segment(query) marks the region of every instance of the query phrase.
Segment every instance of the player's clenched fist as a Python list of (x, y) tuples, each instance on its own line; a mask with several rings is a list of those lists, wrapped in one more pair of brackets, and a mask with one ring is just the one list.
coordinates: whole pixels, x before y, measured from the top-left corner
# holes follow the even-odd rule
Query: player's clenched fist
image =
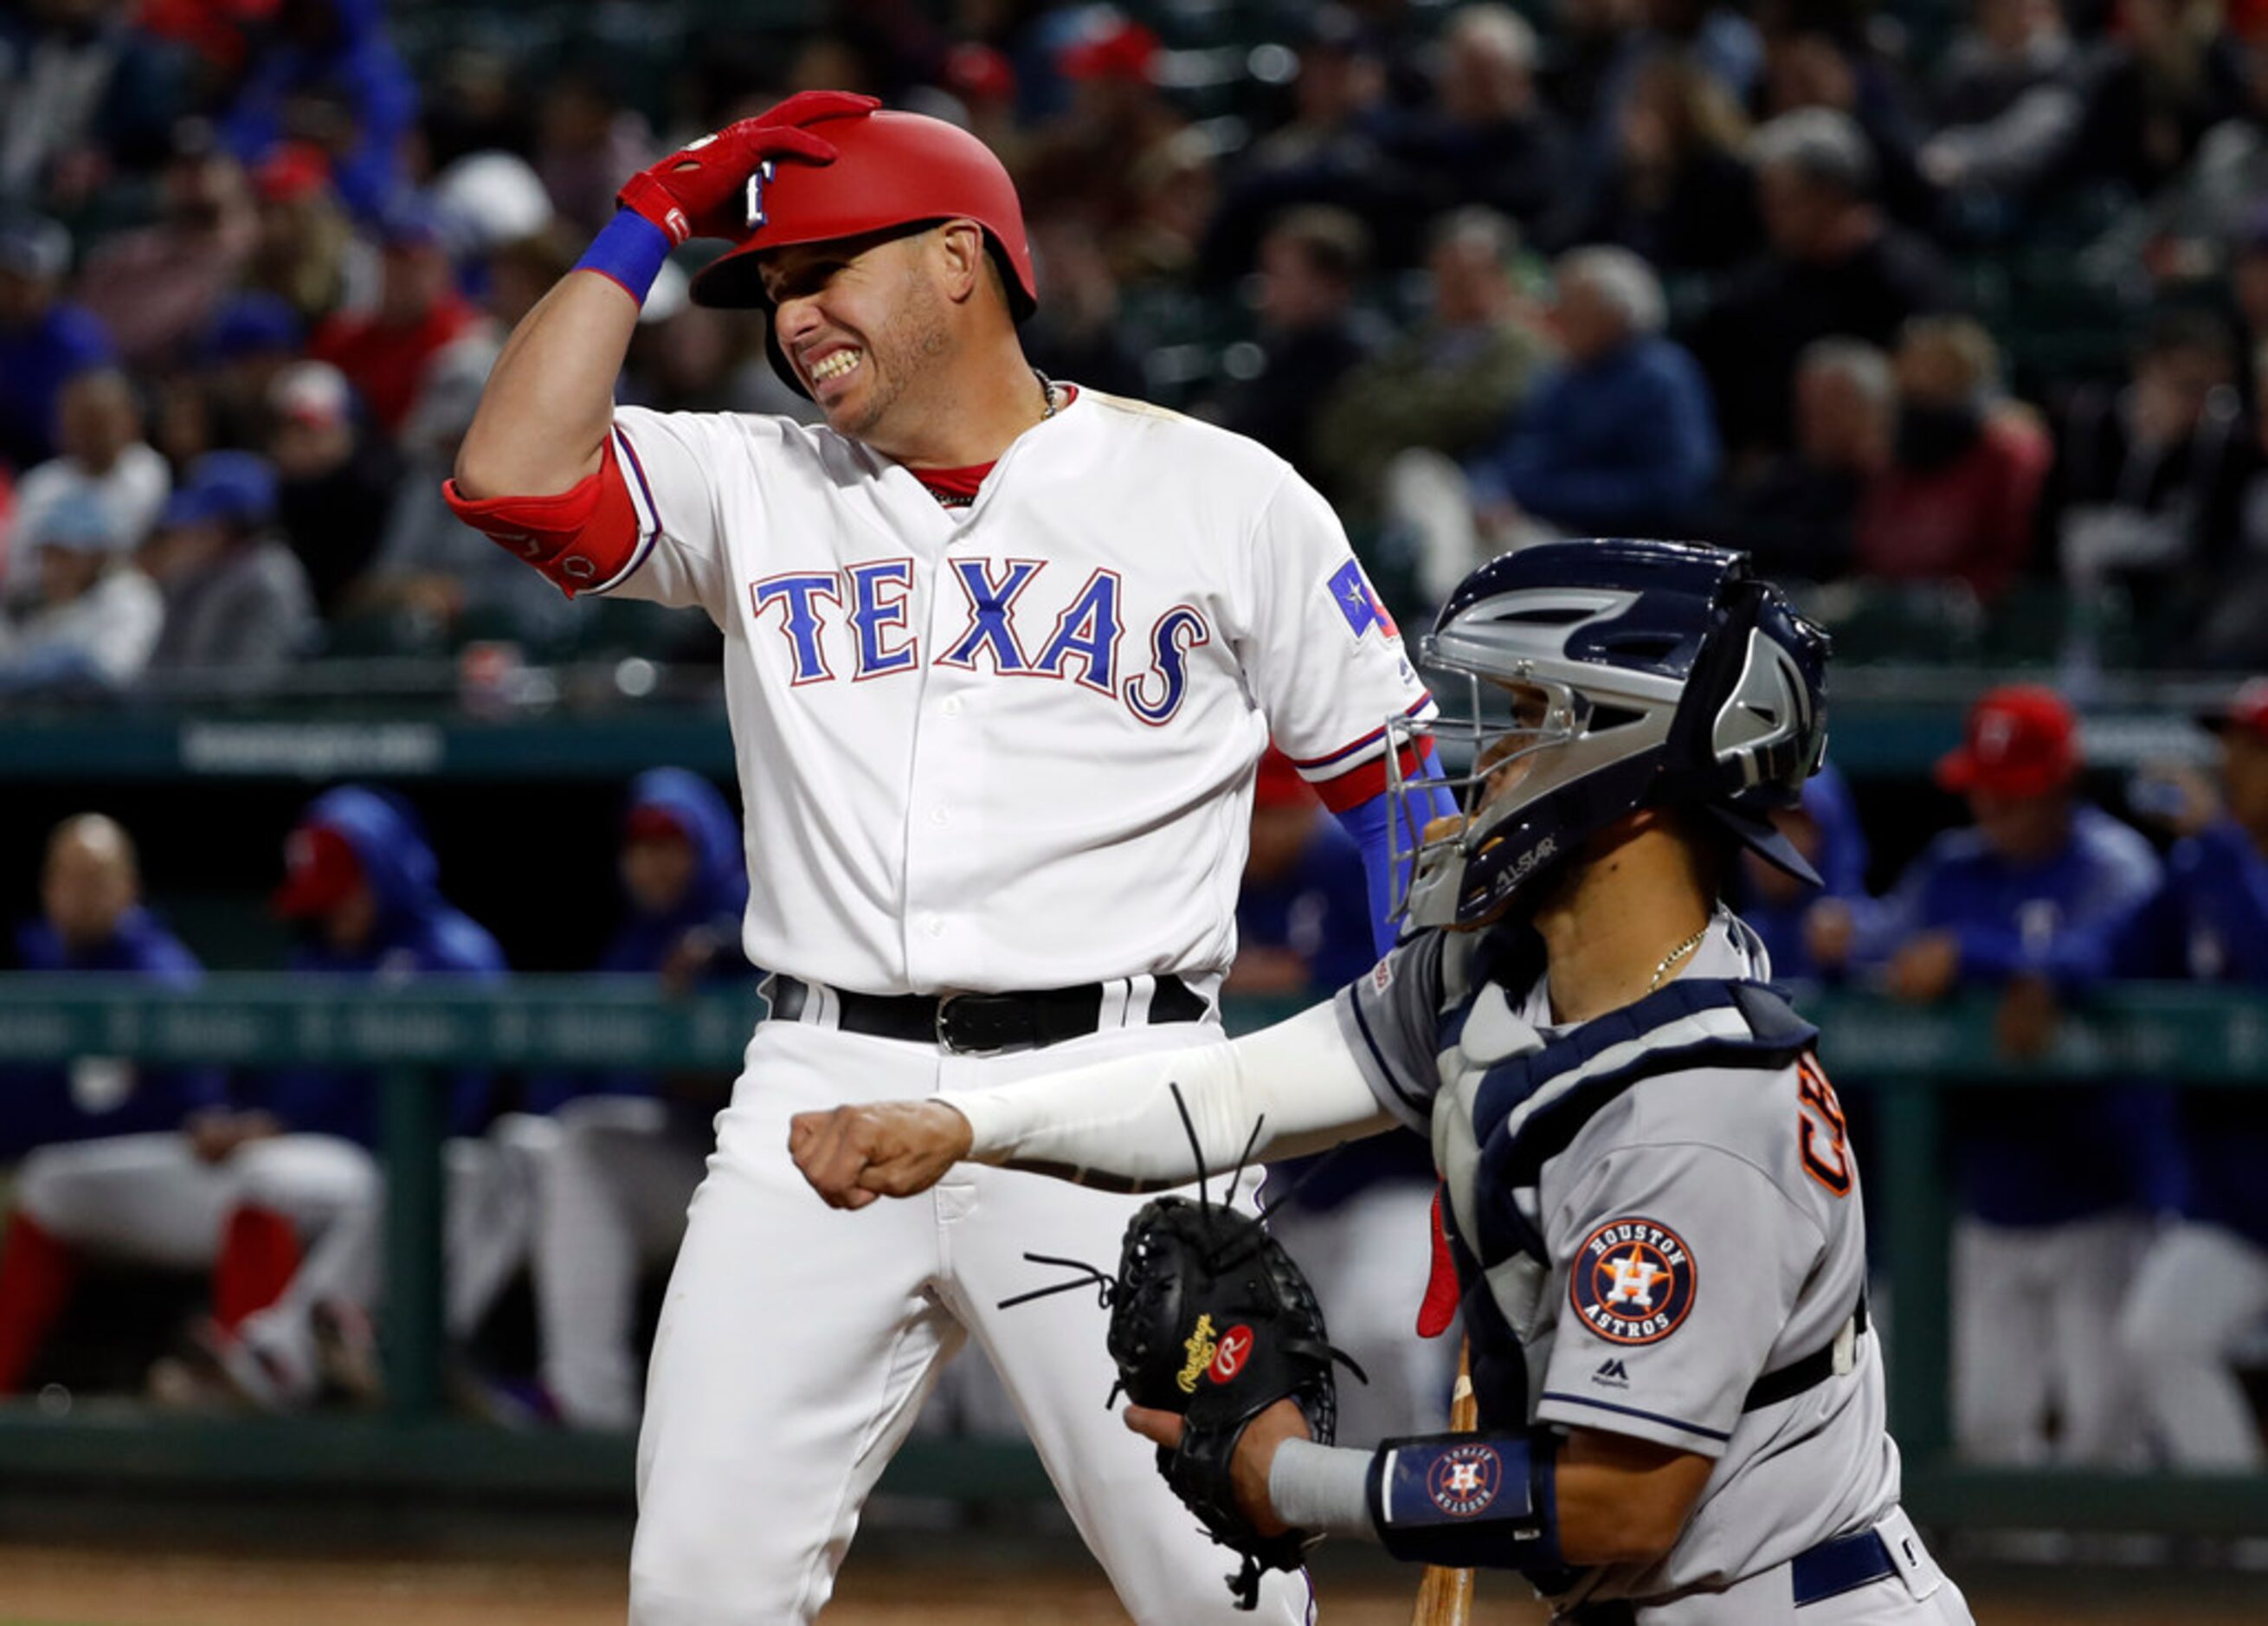
[(908, 1196), (928, 1189), (970, 1150), (973, 1133), (967, 1119), (945, 1103), (932, 1100), (889, 1102), (797, 1114), (791, 1122), (790, 1149), (798, 1166), (816, 1192), (833, 1207), (860, 1208), (881, 1195)]
[(837, 156), (834, 145), (803, 126), (825, 119), (868, 114), (880, 106), (874, 98), (842, 92), (814, 91), (794, 94), (761, 115), (737, 122), (681, 149), (631, 179), (620, 191), (617, 201), (663, 230), (674, 247), (694, 237), (742, 238), (750, 227), (741, 200), (747, 178), (765, 161), (787, 157), (824, 166)]

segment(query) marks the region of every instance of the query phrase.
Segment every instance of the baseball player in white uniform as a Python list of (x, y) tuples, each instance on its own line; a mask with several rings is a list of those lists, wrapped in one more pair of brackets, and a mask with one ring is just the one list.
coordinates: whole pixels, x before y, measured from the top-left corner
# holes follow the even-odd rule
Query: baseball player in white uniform
[[(1263, 1033), (1164, 1058), (1130, 1058), (983, 1093), (810, 1114), (791, 1127), (799, 1162), (819, 1191), (849, 1208), (917, 1190), (967, 1157), (1135, 1187), (1233, 1164), (1256, 1131), (1264, 1154), (1297, 1153), (1401, 1125), (1432, 1137), (1470, 1351), (1480, 1430), (1390, 1440), (1373, 1451), (1314, 1444), (1293, 1401), (1260, 1411), (1233, 1446), (1237, 1504), (1263, 1536), (1291, 1527), (1376, 1538), (1400, 1558), (1522, 1571), (1568, 1626), (1850, 1626), (1970, 1621), (1898, 1505), (1898, 1454), (1886, 1430), (1881, 1351), (1866, 1318), (1863, 1217), (1842, 1111), (1812, 1052), (1818, 1035), (1773, 993), (1762, 942), (1716, 900), (1742, 845), (1807, 876), (1808, 865), (1762, 815), (1794, 801), (1824, 748), (1824, 639), (1731, 552), (1666, 543), (1588, 542), (1537, 545), (1481, 567), (1452, 595), (1425, 653), (1427, 669), (1469, 698), (1462, 724), (1474, 749), (1463, 816), (1431, 824), (1407, 912), (1418, 931), (1335, 1000)], [(1130, 1408), (1128, 1423), (1164, 1446), (1179, 1443), (1178, 1415)]]
[[(1107, 1254), (1132, 1210), (1125, 1199), (976, 1170), (882, 1218), (834, 1214), (806, 1186), (785, 1151), (795, 1112), (935, 1090), (978, 1091), (1074, 1061), (1182, 1048), (1219, 1038), (1213, 994), (1230, 957), (1255, 765), (1271, 735), (1363, 840), (1386, 896), (1387, 715), (1426, 715), (1432, 706), (1326, 504), (1274, 455), (1223, 431), (1038, 376), (1024, 360), (1014, 324), (1035, 302), (1031, 262), (1014, 189), (994, 155), (964, 131), (838, 92), (808, 92), (673, 155), (625, 186), (622, 211), (512, 336), (490, 380), (448, 492), (459, 514), (563, 587), (701, 608), (720, 628), (752, 875), (744, 947), (771, 994), (690, 1216), (649, 1368), (630, 1613), (638, 1626), (807, 1620), (823, 1606), (865, 1501), (945, 1359), (972, 1334), (998, 1369), (1076, 1523), (1135, 1617), (1174, 1625), (1228, 1617), (1218, 1555), (1102, 1404), (1114, 1378), (1084, 1308), (1059, 1298), (1002, 1313), (998, 1302), (1048, 1279), (1026, 1249)], [(775, 366), (824, 414), (816, 428), (772, 418), (616, 410), (611, 391), (644, 292), (670, 247), (693, 234), (738, 245), (695, 279), (697, 299), (769, 308)], [(1279, 1574), (1261, 1600), (1263, 1619), (1295, 1619), (1305, 1588)]]

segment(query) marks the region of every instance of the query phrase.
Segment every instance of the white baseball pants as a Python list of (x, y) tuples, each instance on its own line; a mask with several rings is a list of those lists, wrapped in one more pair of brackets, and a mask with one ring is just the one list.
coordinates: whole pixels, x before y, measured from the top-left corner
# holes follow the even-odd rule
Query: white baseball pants
[(2257, 1471), (2267, 1463), (2257, 1422), (2230, 1362), (2244, 1335), (2268, 1318), (2268, 1251), (2222, 1227), (2184, 1222), (2164, 1232), (2145, 1256), (2120, 1319), (2120, 1341), (2136, 1371), (2151, 1423), (2174, 1466), (2211, 1471)]
[(41, 1148), (26, 1157), (17, 1179), (17, 1201), (25, 1213), (56, 1238), (102, 1256), (183, 1270), (200, 1270), (213, 1265), (229, 1213), (247, 1201), (282, 1212), (304, 1236), (320, 1236), (345, 1210), (367, 1199), (380, 1183), (375, 1163), (361, 1147), (342, 1139), (316, 1135), (289, 1135), (246, 1143), (217, 1164), (199, 1159), (184, 1134), (163, 1133), (119, 1136)]
[[(1717, 1591), (1699, 1593), (1663, 1604), (1637, 1606), (1632, 1615), (1637, 1626), (1974, 1626), (1974, 1619), (1959, 1588), (1941, 1571), (1902, 1509), (1895, 1509), (1877, 1526), (1897, 1567), (1895, 1574), (1798, 1608), (1793, 1603), (1790, 1565), (1782, 1564)], [(1581, 1622), (1581, 1610), (1558, 1619)]]
[[(2132, 1466), (2139, 1458), (2134, 1376), (2117, 1337), (2121, 1307), (2151, 1233), (2148, 1221), (2131, 1214), (2114, 1214), (2052, 1226), (2006, 1228), (1964, 1217), (1955, 1227), (1952, 1283), (1954, 1424), (1957, 1448), (1972, 1461), (2007, 1466), (2065, 1465)], [(2060, 1424), (2051, 1438), (2047, 1425), (2051, 1408)]]
[(1027, 1250), (1081, 1260), (1114, 1273), (1124, 1226), (1140, 1200), (1085, 1190), (1035, 1174), (966, 1167), (923, 1196), (844, 1213), (826, 1208), (795, 1170), (785, 1144), (792, 1114), (843, 1104), (973, 1090), (1129, 1053), (1219, 1038), (1211, 1024), (1126, 1028), (1032, 1053), (979, 1059), (806, 1024), (775, 1021), (760, 1026), (689, 1216), (652, 1353), (638, 1458), (640, 1513), (631, 1563), (631, 1626), (747, 1626), (811, 1620), (826, 1602), (869, 1491), (907, 1434), (942, 1362), (972, 1334), (994, 1364), (1073, 1520), (1135, 1619), (1156, 1626), (1302, 1620), (1308, 1604), (1304, 1578), (1270, 1575), (1256, 1616), (1236, 1613), (1222, 1578), (1235, 1561), (1206, 1537), (1158, 1477), (1150, 1445), (1127, 1431), (1106, 1401), (1116, 1378), (1094, 1290), (1073, 1290), (1004, 1312), (998, 1300), (1061, 1278), (1063, 1273), (1024, 1260)]
[(662, 1101), (647, 1098), (596, 1097), (571, 1101), (558, 1110), (558, 1138), (541, 1170), (531, 1264), (541, 1342), (541, 1376), (565, 1421), (580, 1427), (628, 1430), (638, 1417), (637, 1354), (633, 1348), (639, 1280), (644, 1272), (669, 1262), (684, 1232), (688, 1206), (703, 1174), (707, 1149), (681, 1130)]
[[(455, 1340), (468, 1337), (527, 1257), (540, 1168), (556, 1138), (556, 1126), (549, 1119), (514, 1113), (499, 1120), (483, 1137), (454, 1137), (442, 1145), (445, 1329)], [(342, 1303), (374, 1315), (384, 1298), (386, 1183), (377, 1177), (341, 1206), (276, 1303), (247, 1318), (239, 1331), (244, 1341), (266, 1354), (291, 1404), (313, 1400), (319, 1380), (313, 1311), (326, 1303)], [(240, 1201), (277, 1208), (263, 1179), (247, 1177)]]

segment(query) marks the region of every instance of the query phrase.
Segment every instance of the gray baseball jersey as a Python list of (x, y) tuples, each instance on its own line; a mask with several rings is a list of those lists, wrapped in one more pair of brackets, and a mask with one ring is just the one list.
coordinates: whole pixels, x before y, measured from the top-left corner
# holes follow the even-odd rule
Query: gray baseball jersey
[[(1851, 1325), (1865, 1278), (1864, 1231), (1857, 1177), (1835, 1093), (1800, 1037), (1778, 1051), (1762, 1047), (1738, 986), (1769, 979), (1769, 961), (1753, 932), (1721, 910), (1681, 978), (1638, 1004), (1583, 1024), (1550, 1025), (1547, 987), (1532, 962), (1514, 972), (1488, 964), (1484, 939), (1432, 932), (1403, 946), (1337, 998), (1340, 1026), (1381, 1104), (1434, 1142), (1459, 1252), (1477, 1385), (1490, 1330), (1518, 1346), (1491, 1369), (1497, 1388), (1496, 1419), (1593, 1429), (1646, 1439), (1717, 1460), (1689, 1526), (1660, 1563), (1590, 1569), (1561, 1600), (1662, 1599), (1759, 1574), (1826, 1539), (1871, 1526), (1896, 1505), (1899, 1478), (1876, 1340)], [(1758, 1404), (1757, 1380), (1833, 1347), (1833, 1371), (1792, 1398)]]

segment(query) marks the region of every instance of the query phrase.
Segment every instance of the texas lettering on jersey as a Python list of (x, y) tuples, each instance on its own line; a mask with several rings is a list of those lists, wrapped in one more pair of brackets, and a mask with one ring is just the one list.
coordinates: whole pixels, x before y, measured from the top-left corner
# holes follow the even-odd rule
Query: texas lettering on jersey
[[(1177, 714), (1188, 689), (1188, 655), (1214, 636), (1202, 611), (1179, 603), (1152, 618), (1138, 644), (1145, 664), (1125, 670), (1121, 647), (1128, 630), (1122, 576), (1099, 566), (1064, 600), (1034, 591), (1049, 565), (1046, 560), (961, 557), (946, 560), (942, 580), (958, 590), (966, 608), (966, 624), (927, 658), (935, 666), (1068, 681), (1118, 703), (1145, 725), (1162, 726)], [(902, 557), (854, 563), (835, 571), (791, 572), (748, 582), (752, 617), (784, 638), (792, 664), (791, 687), (837, 681), (865, 682), (915, 670), (924, 662), (920, 637), (909, 625), (908, 602), (914, 586), (914, 560)]]

